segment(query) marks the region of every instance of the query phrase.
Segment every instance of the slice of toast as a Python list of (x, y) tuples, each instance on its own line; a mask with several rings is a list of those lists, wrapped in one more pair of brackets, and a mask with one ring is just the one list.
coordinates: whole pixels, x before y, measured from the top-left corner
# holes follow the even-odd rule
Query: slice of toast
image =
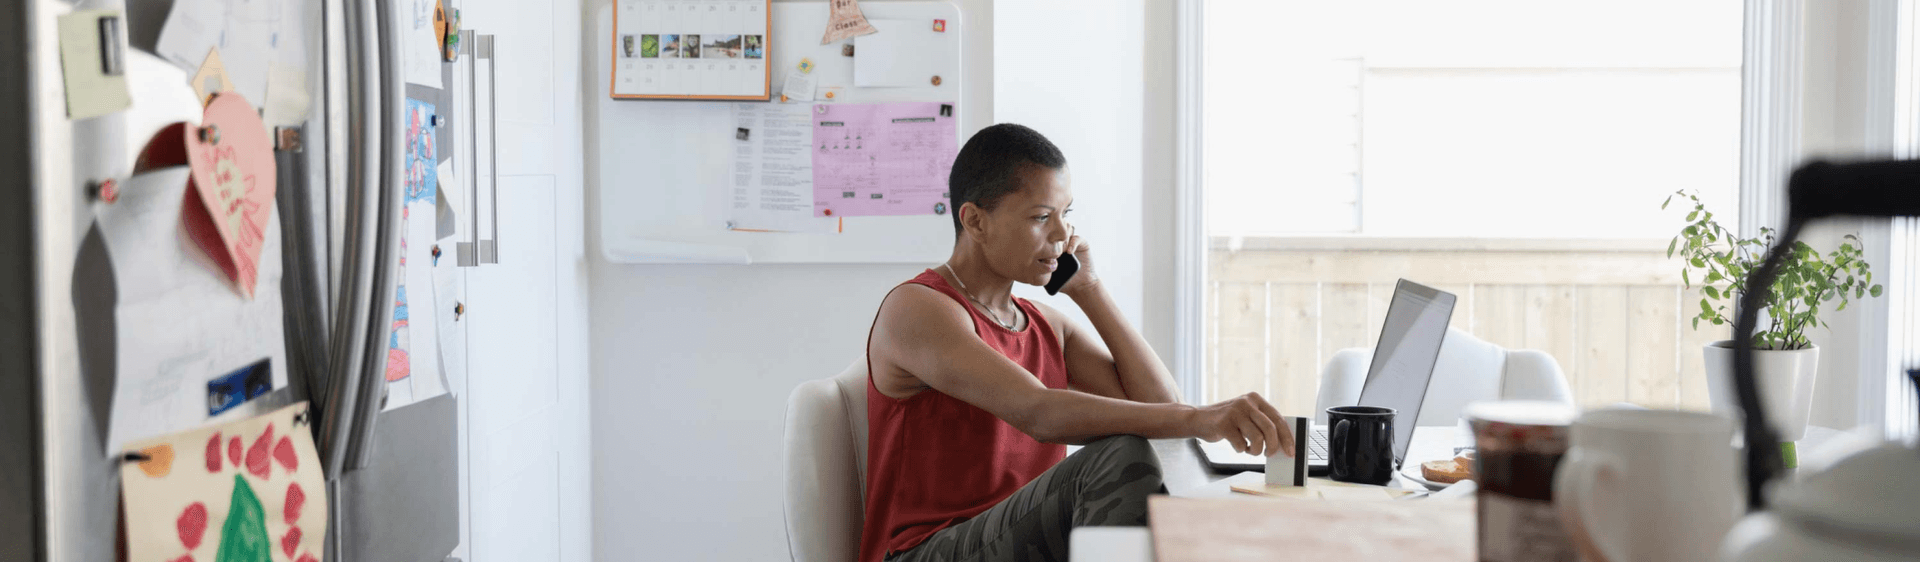
[(1473, 478), (1470, 470), (1471, 461), (1463, 461), (1459, 459), (1447, 459), (1449, 460), (1429, 461), (1421, 464), (1422, 477), (1434, 483), (1450, 484), (1463, 480)]

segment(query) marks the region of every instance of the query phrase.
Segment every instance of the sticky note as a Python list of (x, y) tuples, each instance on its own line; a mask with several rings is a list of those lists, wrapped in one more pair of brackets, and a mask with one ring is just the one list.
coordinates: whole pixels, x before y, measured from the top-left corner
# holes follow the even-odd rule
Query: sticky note
[(58, 32), (68, 117), (72, 119), (85, 119), (124, 110), (132, 104), (123, 70), (125, 53), (120, 11), (114, 10), (82, 10), (58, 16)]

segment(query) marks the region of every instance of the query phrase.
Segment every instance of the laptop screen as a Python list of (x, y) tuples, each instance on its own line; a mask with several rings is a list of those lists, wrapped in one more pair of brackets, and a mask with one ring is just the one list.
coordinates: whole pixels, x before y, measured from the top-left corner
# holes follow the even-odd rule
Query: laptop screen
[(1385, 318), (1369, 371), (1360, 396), (1359, 405), (1395, 408), (1394, 431), (1395, 465), (1404, 461), (1409, 446), (1456, 300), (1455, 295), (1402, 279), (1398, 283)]

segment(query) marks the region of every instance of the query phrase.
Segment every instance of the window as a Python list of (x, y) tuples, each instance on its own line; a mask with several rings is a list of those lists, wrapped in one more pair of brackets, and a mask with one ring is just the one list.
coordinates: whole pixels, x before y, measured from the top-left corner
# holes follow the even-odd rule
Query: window
[(1203, 397), (1209, 401), (1258, 390), (1289, 411), (1311, 411), (1322, 366), (1341, 348), (1372, 347), (1396, 278), (1405, 277), (1453, 292), (1459, 297), (1451, 325), (1504, 347), (1542, 349), (1554, 355), (1585, 405), (1632, 401), (1650, 406), (1705, 406), (1700, 346), (1725, 335), (1681, 325), (1696, 296), (1681, 287), (1680, 265), (1663, 254), (1684, 213), (1659, 209), (1667, 193), (1696, 190), (1716, 214), (1730, 221), (1739, 215), (1742, 3), (1631, 1), (1586, 3), (1474, 0), (1451, 2), (1274, 0), (1206, 3), (1199, 38), (1204, 57), (1201, 118), (1207, 270)]

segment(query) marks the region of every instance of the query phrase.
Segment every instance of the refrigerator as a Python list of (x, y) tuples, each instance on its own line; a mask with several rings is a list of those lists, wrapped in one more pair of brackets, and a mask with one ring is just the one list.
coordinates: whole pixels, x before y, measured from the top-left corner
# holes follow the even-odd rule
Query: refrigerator
[[(393, 0), (280, 0), (278, 16), (303, 32), (306, 111), (291, 123), (271, 127), (276, 174), (275, 211), (280, 254), (278, 287), (259, 286), (280, 296), (285, 384), (236, 407), (241, 416), (304, 400), (311, 403), (313, 437), (325, 475), (328, 505), (326, 560), (447, 561), (461, 542), (464, 513), (460, 397), (453, 392), (392, 409), (382, 408), (390, 388), (384, 377), (400, 266), (407, 99), (426, 101), (439, 108), (431, 125), (441, 146), (437, 160), (463, 172), (456, 183), (441, 182), (439, 189), (473, 194), (456, 218), (458, 237), (441, 240), (461, 267), (480, 267), (495, 261), (493, 241), (481, 237), (478, 189), (491, 156), (491, 37), (462, 29), (454, 59), (438, 63), (442, 88), (407, 83), (402, 53), (410, 2)], [(77, 9), (119, 9), (122, 27), (102, 35), (118, 34), (128, 58), (152, 55), (171, 12), (193, 0), (0, 1), (0, 108), (0, 259), (0, 560), (115, 561), (121, 514), (119, 458), (105, 443), (113, 418), (114, 373), (98, 358), (113, 354), (112, 270), (102, 266), (96, 224), (103, 208), (101, 179), (128, 178), (139, 128), (154, 120), (153, 88), (131, 88), (131, 107), (102, 116), (72, 120), (64, 96), (58, 17)], [(413, 341), (412, 353), (437, 353), (434, 341)], [(173, 325), (136, 326), (166, 331)]]

